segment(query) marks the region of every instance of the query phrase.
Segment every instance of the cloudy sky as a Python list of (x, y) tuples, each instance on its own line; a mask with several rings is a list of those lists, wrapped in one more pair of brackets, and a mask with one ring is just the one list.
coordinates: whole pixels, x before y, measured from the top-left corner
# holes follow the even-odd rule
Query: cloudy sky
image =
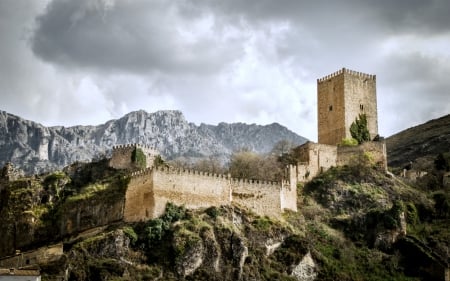
[(377, 76), (377, 85), (380, 135), (387, 136), (411, 126), (450, 113), (450, 0), (337, 0), (331, 1), (269, 0), (23, 0), (0, 0), (0, 109), (48, 125), (100, 124), (135, 110), (143, 109), (149, 112), (166, 109), (180, 109), (188, 121), (196, 123), (241, 122), (263, 124), (277, 122), (312, 140), (317, 140), (316, 79), (345, 67)]

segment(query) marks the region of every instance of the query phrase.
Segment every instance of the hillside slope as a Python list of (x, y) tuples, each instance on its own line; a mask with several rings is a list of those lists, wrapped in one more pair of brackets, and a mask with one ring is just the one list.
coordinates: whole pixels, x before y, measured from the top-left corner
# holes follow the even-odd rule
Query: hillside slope
[(450, 152), (450, 115), (447, 115), (440, 118), (432, 120), (420, 125), (405, 130), (387, 138), (386, 141), (388, 157), (388, 165), (394, 167), (403, 167), (420, 158), (424, 160), (428, 159), (428, 161), (433, 160), (439, 153)]
[(414, 189), (401, 181), (371, 167), (357, 165), (330, 169), (304, 186), (297, 187), (299, 212), (288, 212), (279, 220), (259, 216), (236, 205), (211, 207), (194, 211), (168, 204), (164, 215), (157, 219), (131, 224), (124, 223), (120, 217), (127, 180), (126, 174), (107, 168), (107, 161), (103, 160), (96, 163), (75, 165), (61, 172), (1, 183), (0, 224), (8, 227), (0, 228), (0, 266), (6, 267), (17, 263), (17, 259), (1, 259), (2, 256), (13, 254), (19, 248), (25, 257), (39, 246), (42, 252), (57, 248), (51, 256), (29, 261), (40, 266), (45, 280), (55, 280), (64, 275), (70, 280), (286, 280), (296, 281), (334, 280), (444, 280), (444, 270), (448, 266), (450, 233), (448, 229), (450, 209), (436, 209), (436, 204), (425, 192)]
[(113, 145), (120, 144), (137, 143), (156, 147), (165, 158), (170, 159), (181, 157), (194, 159), (209, 156), (214, 156), (224, 160), (234, 151), (244, 147), (249, 148), (258, 153), (267, 153), (279, 140), (286, 140), (298, 145), (303, 143), (307, 140), (277, 123), (263, 126), (253, 124), (249, 125), (240, 123), (234, 124), (221, 123), (217, 126), (203, 124), (199, 126), (188, 122), (180, 111), (160, 111), (153, 113), (142, 111), (132, 112), (116, 120), (112, 120), (96, 126), (49, 127), (0, 111), (0, 167), (7, 162), (11, 162), (28, 173), (37, 173), (61, 168), (76, 161), (89, 161), (95, 158), (100, 158), (109, 153)]

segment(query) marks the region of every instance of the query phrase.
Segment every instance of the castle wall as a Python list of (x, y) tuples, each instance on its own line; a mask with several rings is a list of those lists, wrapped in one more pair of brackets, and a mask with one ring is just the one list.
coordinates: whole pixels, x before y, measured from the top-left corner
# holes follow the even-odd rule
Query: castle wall
[(307, 182), (316, 176), (334, 166), (340, 166), (356, 164), (368, 156), (372, 162), (382, 169), (387, 169), (387, 156), (385, 142), (367, 142), (357, 146), (341, 146), (318, 144), (309, 142), (296, 149), (297, 157), (300, 161), (297, 165), (297, 182)]
[(337, 166), (351, 165), (364, 158), (368, 156), (371, 158), (370, 160), (379, 167), (383, 169), (387, 169), (387, 158), (386, 147), (385, 142), (366, 142), (360, 145), (356, 146), (337, 146)]
[(291, 164), (288, 168), (289, 181), (287, 182), (283, 182), (282, 185), (280, 193), (280, 204), (281, 210), (285, 210), (286, 209), (291, 210), (297, 212), (297, 167), (292, 165)]
[(215, 206), (228, 205), (232, 203), (249, 208), (260, 215), (279, 216), (284, 208), (297, 211), (296, 176), (296, 166), (291, 166), (288, 171), (292, 173), (291, 180), (281, 183), (263, 181), (231, 179), (223, 175), (215, 175), (188, 170), (177, 170), (165, 168), (155, 168), (133, 173), (125, 196), (124, 221), (131, 222), (153, 219), (162, 215), (168, 202), (184, 206), (191, 209)]
[(232, 199), (233, 204), (235, 204), (246, 207), (258, 214), (274, 217), (280, 216), (282, 211), (281, 208), (280, 192), (281, 186), (279, 183), (253, 180), (239, 179), (231, 179)]
[(157, 217), (163, 214), (167, 202), (171, 202), (178, 205), (183, 205), (189, 208), (197, 208), (215, 206), (226, 205), (230, 204), (230, 190), (229, 179), (223, 175), (215, 175), (188, 170), (174, 170), (165, 168), (163, 169), (155, 169), (153, 175), (154, 208), (152, 216)]
[(336, 166), (337, 160), (337, 146), (332, 145), (320, 144), (308, 142), (297, 149), (297, 157), (299, 160), (297, 171), (297, 180), (300, 182), (306, 182), (308, 181), (322, 172), (328, 170), (331, 166)]
[(153, 172), (150, 168), (142, 171), (132, 173), (130, 181), (125, 195), (124, 218), (125, 222), (133, 222), (155, 218), (153, 216), (155, 204), (153, 189), (153, 178), (152, 174)]

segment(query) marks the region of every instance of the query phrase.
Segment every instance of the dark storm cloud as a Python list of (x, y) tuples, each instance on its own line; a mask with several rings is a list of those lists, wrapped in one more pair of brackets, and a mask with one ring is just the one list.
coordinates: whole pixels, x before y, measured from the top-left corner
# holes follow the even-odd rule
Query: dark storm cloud
[(213, 33), (206, 32), (192, 38), (190, 33), (199, 24), (196, 19), (191, 18), (185, 19), (180, 16), (176, 5), (166, 1), (116, 1), (111, 5), (106, 5), (107, 2), (84, 0), (76, 1), (63, 0), (51, 2), (43, 15), (37, 17), (37, 28), (32, 39), (32, 46), (34, 53), (47, 61), (70, 67), (84, 67), (109, 71), (114, 70), (139, 72), (158, 71), (174, 73), (204, 73), (215, 72), (222, 67), (225, 62), (229, 62), (238, 56), (241, 50), (234, 38), (224, 38), (219, 29), (215, 29), (215, 22), (207, 23), (212, 25)]
[[(450, 17), (445, 15), (450, 9), (450, 1), (443, 0), (425, 1), (408, 0), (390, 1), (324, 1), (264, 0), (252, 1), (230, 0), (144, 1), (114, 1), (110, 6), (101, 1), (85, 0), (77, 1), (61, 0), (51, 2), (45, 12), (37, 20), (37, 27), (32, 43), (34, 53), (47, 61), (70, 67), (84, 67), (109, 71), (114, 70), (139, 72), (158, 71), (172, 73), (216, 73), (243, 56), (244, 45), (249, 35), (256, 30), (268, 30), (270, 25), (285, 23), (290, 27), (289, 36), (279, 38), (276, 46), (278, 58), (298, 60), (316, 75), (347, 65), (358, 65), (365, 53), (369, 54), (380, 40), (393, 33), (397, 34), (416, 32), (430, 34), (450, 30)], [(196, 33), (200, 19), (209, 20), (204, 34), (196, 34), (191, 38), (186, 38), (179, 29)], [(229, 26), (241, 33), (235, 36), (224, 36)]]
[(288, 0), (92, 0), (61, 0), (43, 1), (32, 1), (29, 10), (23, 1), (0, 1), (0, 29), (2, 41), (0, 45), (0, 87), (3, 109), (39, 121), (54, 124), (97, 124), (135, 110), (181, 109), (189, 121), (210, 123), (236, 121), (262, 123), (278, 122), (314, 140), (316, 132), (316, 79), (344, 67), (377, 75), (380, 134), (388, 135), (407, 127), (450, 112), (448, 100), (450, 67), (450, 23), (447, 14), (450, 9), (450, 0), (419, 1), (415, 0), (379, 1), (365, 0), (308, 1)]
[[(307, 22), (316, 24), (311, 28), (327, 26), (332, 30), (338, 25), (344, 26), (358, 21), (365, 26), (355, 27), (357, 29), (375, 25), (389, 30), (423, 32), (441, 32), (450, 30), (450, 18), (448, 14), (450, 10), (450, 2), (446, 0), (433, 0), (429, 1), (417, 0), (380, 0), (376, 1), (366, 0), (339, 0), (335, 1), (321, 0), (312, 1), (280, 0), (276, 1), (270, 0), (249, 1), (233, 0), (224, 1), (218, 0), (192, 0), (192, 2), (209, 8), (229, 16), (243, 16), (252, 21), (281, 20), (290, 20), (298, 23)], [(327, 33), (326, 29), (321, 31)]]

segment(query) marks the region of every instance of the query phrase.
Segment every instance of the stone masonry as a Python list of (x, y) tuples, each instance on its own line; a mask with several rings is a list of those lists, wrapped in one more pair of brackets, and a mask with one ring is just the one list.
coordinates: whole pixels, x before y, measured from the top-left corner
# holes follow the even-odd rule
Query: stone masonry
[(143, 152), (146, 157), (146, 161), (147, 165), (146, 168), (150, 168), (154, 161), (155, 157), (159, 155), (159, 152), (155, 149), (151, 147), (143, 145), (135, 144), (128, 144), (126, 145), (122, 145), (114, 146), (113, 149), (114, 152), (110, 161), (110, 166), (116, 169), (126, 169), (131, 168), (134, 164), (132, 160), (132, 154), (134, 150), (139, 149)]
[(296, 156), (298, 160), (297, 171), (297, 182), (307, 182), (317, 175), (333, 166), (341, 166), (351, 164), (366, 158), (382, 169), (387, 169), (387, 161), (386, 146), (384, 141), (374, 141), (355, 146), (344, 146), (340, 145), (343, 139), (351, 138), (350, 126), (360, 114), (366, 114), (369, 132), (372, 139), (378, 135), (376, 84), (376, 76), (350, 70), (345, 68), (317, 80), (318, 116), (318, 143), (309, 142), (295, 149)]
[[(181, 170), (164, 167), (153, 167), (152, 163), (147, 163), (147, 169), (131, 172), (131, 179), (126, 192), (123, 219), (128, 222), (132, 222), (152, 219), (162, 215), (168, 202), (194, 209), (233, 204), (248, 208), (258, 214), (274, 217), (280, 216), (284, 209), (297, 210), (297, 195), (296, 188), (297, 184), (296, 177), (297, 173), (295, 165), (287, 168), (288, 179), (281, 182), (273, 182), (232, 178), (228, 175), (219, 175), (190, 170)], [(115, 146), (109, 166), (122, 169), (133, 168), (133, 164), (129, 161), (132, 151), (140, 146), (133, 145)]]
[(350, 70), (344, 68), (340, 70), (317, 80), (318, 119), (318, 142), (321, 144), (336, 145), (346, 138), (351, 138), (350, 131), (350, 126), (360, 114), (366, 114), (368, 123), (368, 127), (371, 139), (378, 135), (377, 107), (376, 88), (376, 76)]

